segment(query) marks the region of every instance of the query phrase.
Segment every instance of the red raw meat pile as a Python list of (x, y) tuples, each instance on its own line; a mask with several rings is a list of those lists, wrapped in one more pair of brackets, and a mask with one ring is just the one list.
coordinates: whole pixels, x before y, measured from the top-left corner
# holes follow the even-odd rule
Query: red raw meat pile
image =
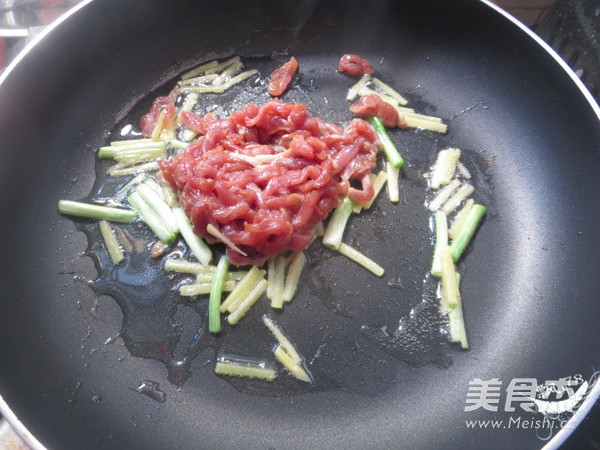
[[(373, 197), (373, 189), (369, 175), (376, 162), (376, 157), (380, 144), (373, 128), (361, 119), (355, 119), (344, 129), (311, 116), (307, 112), (304, 104), (292, 104), (274, 100), (260, 106), (250, 104), (242, 110), (234, 111), (228, 119), (220, 120), (211, 114), (201, 117), (189, 112), (182, 113), (182, 120), (185, 125), (202, 135), (182, 153), (160, 164), (163, 176), (177, 192), (181, 204), (194, 225), (194, 232), (203, 237), (213, 238), (207, 231), (207, 225), (212, 224), (246, 254), (244, 255), (228, 246), (227, 254), (231, 262), (238, 265), (251, 264), (261, 265), (266, 260), (285, 250), (301, 250), (312, 241), (311, 231), (319, 220), (325, 219), (346, 193), (354, 201), (365, 202)], [(350, 186), (351, 179), (360, 181), (362, 189)]]

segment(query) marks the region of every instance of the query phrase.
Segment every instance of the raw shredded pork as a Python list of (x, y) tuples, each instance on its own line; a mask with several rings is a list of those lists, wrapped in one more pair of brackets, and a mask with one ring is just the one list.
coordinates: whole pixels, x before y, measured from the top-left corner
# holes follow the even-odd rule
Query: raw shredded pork
[(178, 89), (177, 87), (171, 91), (168, 96), (160, 96), (155, 99), (149, 112), (142, 117), (140, 121), (140, 127), (143, 135), (147, 137), (151, 136), (156, 126), (161, 112), (165, 112), (164, 122), (163, 124), (166, 128), (173, 125), (176, 118), (175, 101), (180, 93), (179, 87)]
[[(213, 240), (206, 228), (211, 223), (230, 241), (227, 254), (231, 262), (238, 265), (252, 264), (261, 265), (266, 260), (285, 250), (298, 250), (307, 247), (312, 239), (311, 231), (318, 222), (327, 217), (345, 195), (358, 202), (368, 201), (374, 196), (370, 176), (380, 144), (373, 128), (362, 119), (354, 119), (345, 129), (309, 115), (304, 104), (298, 103), (292, 104), (274, 100), (260, 106), (250, 104), (242, 110), (234, 111), (228, 119), (219, 120), (211, 114), (200, 117), (190, 112), (183, 112), (182, 120), (185, 125), (202, 135), (183, 152), (160, 164), (164, 178), (178, 194), (180, 203), (193, 223), (195, 232), (200, 236)], [(350, 185), (353, 179), (361, 188)], [(238, 247), (241, 253), (234, 249), (231, 243)]]
[(271, 96), (277, 97), (284, 93), (291, 81), (295, 72), (298, 70), (298, 64), (296, 59), (292, 56), (289, 61), (271, 73), (271, 80), (266, 88)]
[(374, 73), (374, 70), (369, 62), (358, 55), (354, 54), (344, 54), (341, 58), (338, 67), (338, 72), (345, 72), (351, 75), (359, 75), (370, 74)]
[(409, 125), (404, 118), (400, 116), (397, 110), (390, 104), (384, 101), (377, 94), (369, 94), (360, 98), (360, 103), (352, 104), (349, 108), (352, 112), (359, 116), (368, 118), (377, 115), (381, 120), (384, 126), (390, 128), (397, 127), (403, 129)]

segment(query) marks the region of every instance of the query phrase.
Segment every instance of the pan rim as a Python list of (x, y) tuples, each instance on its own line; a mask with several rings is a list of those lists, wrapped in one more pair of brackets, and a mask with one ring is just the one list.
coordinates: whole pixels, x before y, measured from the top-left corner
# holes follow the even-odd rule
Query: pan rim
[(76, 13), (94, 0), (82, 0), (82, 1), (66, 11), (50, 24), (45, 26), (34, 38), (27, 42), (25, 46), (14, 58), (4, 70), (0, 72), (0, 87), (14, 69), (27, 55), (31, 51), (54, 30)]
[(46, 450), (46, 448), (27, 428), (18, 418), (1, 395), (0, 396), (0, 412), (2, 416), (8, 423), (16, 433), (24, 442), (29, 447), (33, 450)]
[(482, 3), (496, 11), (510, 21), (524, 32), (546, 51), (560, 66), (567, 74), (579, 89), (589, 103), (596, 115), (600, 122), (600, 107), (588, 89), (574, 71), (558, 53), (546, 42), (532, 30), (508, 12), (492, 2), (491, 0), (478, 0)]

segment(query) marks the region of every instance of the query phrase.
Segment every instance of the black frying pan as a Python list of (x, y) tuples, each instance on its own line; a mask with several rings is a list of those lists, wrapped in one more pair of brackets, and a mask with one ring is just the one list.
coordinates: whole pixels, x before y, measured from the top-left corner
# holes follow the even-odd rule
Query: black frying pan
[[(497, 413), (464, 410), (470, 380), (500, 378), (505, 389), (513, 378), (549, 380), (580, 374), (587, 380), (600, 363), (598, 248), (600, 143), (599, 113), (565, 69), (523, 30), (484, 3), (476, 1), (362, 2), (127, 1), (92, 1), (43, 37), (3, 76), (0, 91), (0, 150), (2, 312), (0, 326), (0, 393), (13, 412), (42, 443), (51, 448), (465, 448), (538, 448), (545, 444), (532, 429), (467, 429), (465, 420), (516, 417), (504, 411), (504, 393)], [(88, 243), (74, 222), (56, 213), (59, 198), (82, 199), (94, 185), (94, 150), (140, 99), (136, 114), (148, 106), (147, 92), (168, 89), (171, 78), (181, 70), (214, 57), (238, 54), (274, 69), (290, 53), (300, 61), (301, 77), (287, 99), (308, 102), (313, 112), (337, 121), (349, 119), (343, 94), (352, 81), (334, 72), (340, 54), (355, 51), (372, 61), (382, 77), (402, 89), (419, 110), (446, 118), (451, 128), (446, 136), (410, 132), (400, 135), (408, 162), (402, 187), (406, 203), (394, 212), (382, 203), (375, 212), (354, 221), (348, 236), (403, 281), (404, 289), (393, 289), (339, 258), (316, 255), (297, 298), (278, 319), (310, 359), (321, 350), (312, 367), (323, 389), (300, 393), (287, 389), (271, 392), (228, 383), (212, 374), (213, 353), (208, 349), (193, 361), (190, 378), (181, 386), (169, 383), (164, 363), (132, 356), (119, 337), (123, 316), (113, 299), (96, 295), (82, 280), (95, 278), (94, 262), (83, 255)], [(419, 300), (422, 278), (427, 269), (430, 252), (421, 173), (436, 151), (450, 145), (465, 149), (467, 163), (474, 168), (479, 197), (490, 209), (462, 268), (464, 305), (471, 350), (447, 349), (453, 362), (448, 368), (408, 364), (389, 355), (360, 334), (361, 324), (393, 327)], [(134, 390), (144, 378), (159, 382), (167, 397), (162, 404)], [(197, 325), (192, 312), (178, 311), (173, 320), (190, 327)], [(555, 446), (569, 433), (554, 431)], [(579, 414), (596, 398), (593, 391)]]

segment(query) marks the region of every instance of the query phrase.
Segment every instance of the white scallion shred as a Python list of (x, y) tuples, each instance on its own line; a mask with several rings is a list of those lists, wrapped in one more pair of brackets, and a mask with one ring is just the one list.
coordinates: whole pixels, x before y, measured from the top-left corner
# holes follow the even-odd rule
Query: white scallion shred
[(431, 270), (431, 274), (435, 276), (441, 276), (442, 270), (441, 250), (448, 246), (448, 230), (447, 217), (445, 213), (441, 211), (437, 211), (434, 215), (435, 233), (435, 244)]
[(266, 293), (268, 299), (272, 300), (273, 296), (273, 292), (275, 276), (275, 258), (272, 258), (267, 261), (267, 277), (268, 283)]
[(125, 199), (130, 193), (134, 188), (149, 178), (146, 173), (141, 173), (129, 181), (119, 189), (116, 194), (112, 198), (109, 203), (116, 204), (122, 204)]
[(402, 95), (379, 79), (377, 78), (373, 78), (372, 81), (374, 85), (378, 88), (384, 93), (397, 101), (400, 105), (404, 105), (408, 104), (408, 100), (405, 99)]
[(154, 141), (158, 141), (162, 132), (163, 128), (164, 121), (166, 116), (166, 112), (164, 109), (160, 111), (159, 116), (155, 125), (155, 127), (151, 135), (151, 139)]
[[(248, 271), (229, 271), (226, 277), (226, 281), (233, 281), (237, 282), (244, 278), (248, 273)], [(196, 283), (211, 283), (214, 276), (214, 272), (209, 273), (208, 272), (204, 273), (198, 273), (196, 276)]]
[(456, 191), (444, 204), (441, 208), (442, 211), (447, 214), (450, 214), (464, 201), (474, 192), (474, 188), (471, 184), (467, 183), (463, 183)]
[(300, 380), (309, 383), (313, 383), (312, 375), (308, 372), (289, 355), (282, 346), (277, 344), (274, 349), (274, 354), (277, 360), (289, 371), (291, 375)]
[[(448, 318), (450, 336), (451, 342), (459, 343), (464, 350), (469, 348), (466, 332), (466, 329), (463, 314), (462, 300), (460, 300), (458, 305), (447, 312)], [(457, 285), (460, 290), (460, 274), (456, 272)]]
[(196, 93), (188, 93), (190, 94), (186, 95), (185, 99), (181, 107), (181, 112), (185, 111), (186, 112), (190, 112), (198, 101), (199, 95)]
[[(184, 296), (188, 296), (205, 295), (210, 293), (211, 287), (211, 283), (194, 283), (192, 284), (184, 284), (180, 286), (179, 291), (180, 295)], [(235, 281), (227, 280), (223, 283), (222, 292), (229, 292), (234, 289), (236, 284)]]
[(435, 211), (439, 210), (442, 205), (452, 194), (460, 185), (460, 181), (454, 178), (452, 181), (439, 191), (435, 197), (430, 202), (428, 207), (430, 211)]
[(342, 242), (338, 248), (337, 247), (338, 252), (352, 260), (378, 276), (382, 276), (384, 273), (384, 269), (372, 260), (351, 246), (346, 244)]
[(363, 85), (359, 90), (359, 95), (363, 96), (367, 95), (371, 95), (373, 94), (378, 95), (381, 99), (387, 103), (391, 104), (393, 106), (402, 106), (398, 101), (397, 99), (390, 96), (384, 93), (379, 92), (368, 87)]
[(413, 112), (408, 111), (406, 112), (402, 112), (401, 108), (396, 108), (399, 113), (407, 120), (410, 118), (422, 121), (426, 121), (438, 123), (442, 123), (442, 119), (439, 117), (434, 116), (430, 116)]
[(271, 294), (271, 307), (274, 308), (280, 309), (283, 307), (284, 299), (283, 297), (285, 282), (286, 259), (284, 255), (280, 255), (275, 258), (274, 267), (274, 277), (272, 289)]
[(124, 260), (124, 254), (122, 250), (119, 242), (113, 229), (109, 223), (105, 220), (100, 220), (99, 223), (100, 230), (106, 246), (107, 252), (113, 264), (117, 265)]
[(121, 152), (126, 150), (141, 149), (162, 148), (166, 148), (166, 143), (159, 141), (158, 142), (148, 138), (143, 139), (125, 140), (111, 142), (109, 146), (105, 146), (100, 148), (99, 150), (105, 149), (109, 149), (116, 153)]
[(155, 211), (174, 234), (179, 232), (178, 223), (172, 209), (163, 198), (162, 194), (162, 190), (160, 186), (157, 182), (151, 183), (147, 181), (137, 186), (136, 190), (141, 196)]
[(460, 157), (461, 153), (460, 149), (454, 148), (450, 148), (439, 151), (436, 161), (431, 172), (430, 184), (433, 189), (437, 189), (441, 186), (449, 183), (454, 175), (457, 163)]
[(218, 86), (222, 85), (225, 81), (229, 79), (235, 75), (244, 67), (241, 61), (239, 59), (226, 69), (214, 79), (212, 83), (214, 86)]
[(142, 145), (149, 144), (155, 142), (148, 138), (141, 138), (139, 139), (131, 139), (115, 140), (110, 142), (110, 146), (120, 147), (121, 146), (129, 146), (138, 144)]
[[(398, 111), (401, 116), (408, 115), (406, 114), (411, 115), (422, 116), (414, 111), (414, 109), (406, 107), (401, 106), (391, 105)], [(426, 117), (430, 117), (428, 116), (423, 116)]]
[(220, 76), (214, 73), (207, 75), (203, 75), (191, 78), (183, 79), (179, 82), (179, 86), (201, 85), (205, 85), (211, 83)]
[(276, 339), (279, 343), (296, 363), (300, 364), (303, 360), (303, 359), (298, 352), (295, 346), (291, 341), (284, 333), (283, 331), (273, 320), (266, 316), (263, 316), (262, 319), (263, 322), (271, 332)]
[(312, 232), (315, 237), (322, 237), (325, 231), (325, 227), (323, 223), (323, 221), (318, 221), (314, 228)]
[(241, 62), (241, 57), (236, 55), (205, 70), (204, 73), (208, 75), (208, 74), (217, 73), (226, 69), (230, 66), (231, 66), (239, 62)]
[(124, 176), (129, 175), (136, 174), (144, 172), (149, 172), (158, 170), (159, 166), (157, 161), (153, 161), (145, 163), (131, 166), (126, 164), (118, 163), (112, 166), (107, 169), (107, 174), (112, 177)]
[(275, 379), (277, 375), (277, 371), (272, 367), (265, 363), (251, 363), (246, 361), (242, 362), (233, 359), (229, 359), (224, 357), (220, 357), (215, 364), (215, 373), (222, 375), (255, 378), (271, 381)]
[(222, 93), (233, 86), (257, 74), (259, 72), (256, 69), (245, 71), (231, 78), (225, 82), (218, 86), (209, 85), (205, 86), (188, 86), (182, 87), (182, 90), (186, 92), (209, 93)]
[(455, 216), (453, 221), (449, 230), (449, 235), (451, 238), (455, 238), (458, 232), (462, 227), (464, 222), (468, 216), (470, 210), (474, 204), (474, 199), (468, 199), (463, 206)]
[(293, 253), (289, 266), (282, 296), (284, 301), (288, 302), (292, 300), (295, 294), (302, 271), (306, 262), (306, 257), (303, 251), (298, 251)]
[(265, 271), (260, 269), (256, 266), (253, 266), (244, 277), (237, 283), (235, 288), (231, 292), (225, 300), (221, 303), (220, 310), (223, 313), (227, 311), (233, 312), (250, 293), (260, 281), (264, 279)]
[(460, 294), (456, 272), (455, 266), (449, 246), (447, 245), (442, 248), (440, 253), (441, 263), (442, 303), (443, 301), (443, 306), (449, 310), (456, 307), (460, 304)]
[(197, 135), (197, 133), (191, 130), (187, 129), (181, 133), (181, 136), (180, 136), (183, 141), (188, 143), (192, 141)]
[(457, 169), (461, 176), (466, 179), (470, 179), (471, 178), (471, 174), (461, 161), (458, 161), (457, 164)]
[(165, 260), (164, 267), (165, 270), (191, 274), (208, 273), (214, 274), (217, 266), (206, 266), (196, 262), (191, 262), (184, 259), (173, 258), (169, 258)]
[(414, 128), (418, 128), (426, 130), (431, 131), (442, 133), (447, 133), (447, 125), (443, 123), (437, 121), (427, 120), (409, 115), (405, 115), (403, 116), (407, 123), (409, 127)]
[(211, 69), (218, 65), (218, 61), (217, 60), (213, 60), (211, 61), (201, 65), (196, 68), (189, 71), (183, 74), (180, 78), (184, 80), (195, 77), (200, 75), (205, 74), (208, 69)]
[(116, 162), (128, 165), (130, 166), (136, 164), (155, 160), (166, 157), (166, 151), (161, 149), (154, 149), (152, 150), (129, 150), (117, 153), (113, 158)]
[(250, 308), (262, 295), (266, 290), (267, 282), (265, 279), (261, 279), (244, 300), (240, 304), (235, 310), (228, 315), (226, 320), (232, 325), (236, 324), (246, 313)]
[(348, 101), (352, 101), (356, 99), (359, 95), (359, 91), (370, 79), (371, 78), (369, 74), (364, 74), (349, 90), (347, 95), (346, 98)]
[(388, 194), (390, 202), (396, 203), (400, 201), (399, 187), (400, 169), (394, 168), (387, 160), (385, 164), (387, 176), (387, 182)]
[(330, 248), (337, 249), (341, 242), (348, 220), (354, 209), (355, 203), (348, 197), (344, 197), (341, 203), (335, 209), (328, 223), (324, 233), (322, 241), (324, 245)]
[(161, 185), (162, 193), (163, 197), (169, 206), (173, 208), (179, 206), (179, 203), (178, 198), (176, 194), (170, 185), (164, 184)]

